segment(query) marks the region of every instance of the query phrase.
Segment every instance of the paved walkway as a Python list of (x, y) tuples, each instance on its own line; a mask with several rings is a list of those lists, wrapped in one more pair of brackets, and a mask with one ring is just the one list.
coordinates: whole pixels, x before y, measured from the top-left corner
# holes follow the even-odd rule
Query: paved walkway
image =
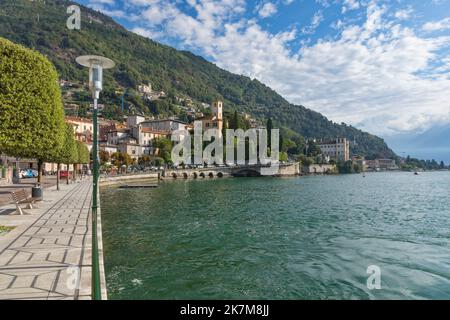
[[(0, 237), (0, 299), (91, 299), (91, 212), (90, 207), (92, 187), (90, 178), (70, 185), (61, 185), (61, 192), (52, 187), (44, 190), (44, 201), (39, 204), (37, 209), (27, 210), (30, 214), (25, 216), (11, 215), (1, 215), (1, 211), (8, 210), (8, 207), (0, 207), (0, 225), (13, 226), (19, 226), (7, 234)], [(101, 262), (102, 280), (102, 287), (105, 288), (103, 266)], [(106, 297), (105, 289), (102, 296)], [(98, 238), (101, 240), (101, 231)], [(103, 261), (101, 252), (100, 260)]]

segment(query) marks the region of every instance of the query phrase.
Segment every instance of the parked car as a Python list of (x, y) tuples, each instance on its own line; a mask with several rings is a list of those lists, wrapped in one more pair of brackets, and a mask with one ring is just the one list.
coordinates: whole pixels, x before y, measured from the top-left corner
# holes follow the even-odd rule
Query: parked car
[(20, 178), (24, 179), (29, 178), (33, 178), (35, 177), (32, 170), (30, 169), (22, 169), (24, 170), (20, 170), (19, 175)]
[(60, 173), (60, 178), (67, 178), (69, 174), (70, 173), (66, 170), (61, 170)]

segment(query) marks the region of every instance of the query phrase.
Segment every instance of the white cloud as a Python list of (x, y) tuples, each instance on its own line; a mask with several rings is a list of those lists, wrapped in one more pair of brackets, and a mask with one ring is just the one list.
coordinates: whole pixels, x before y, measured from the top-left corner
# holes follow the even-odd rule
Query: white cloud
[[(348, 123), (377, 134), (389, 134), (403, 131), (424, 129), (436, 123), (450, 120), (448, 115), (450, 85), (448, 57), (442, 57), (439, 52), (446, 46), (450, 46), (450, 37), (421, 37), (412, 30), (401, 25), (401, 19), (391, 14), (388, 7), (377, 5), (375, 1), (364, 2), (365, 14), (364, 23), (354, 24), (348, 21), (335, 24), (339, 29), (339, 36), (335, 39), (323, 39), (311, 44), (303, 38), (303, 48), (297, 52), (290, 51), (290, 44), (299, 39), (299, 33), (294, 29), (284, 32), (273, 34), (262, 28), (254, 19), (244, 20), (245, 0), (192, 0), (188, 3), (195, 11), (193, 17), (181, 12), (174, 3), (156, 1), (132, 0), (146, 3), (140, 17), (146, 22), (133, 31), (159, 40), (176, 39), (184, 49), (196, 49), (225, 69), (259, 79), (277, 91), (293, 103), (302, 104), (323, 113), (335, 121)], [(318, 26), (323, 18), (319, 13), (310, 26)]]
[(439, 21), (431, 22), (426, 23), (423, 27), (423, 30), (428, 31), (433, 31), (446, 30), (450, 29), (450, 18), (446, 18)]
[(322, 11), (318, 11), (320, 12), (316, 12), (312, 18), (311, 23), (309, 26), (304, 26), (306, 27), (302, 28), (302, 33), (306, 34), (310, 34), (314, 33), (317, 28), (324, 19), (324, 17)]
[(412, 13), (413, 13), (413, 9), (411, 8), (406, 8), (408, 9), (404, 9), (396, 11), (394, 15), (395, 17), (396, 18), (400, 20), (406, 20), (410, 18)]
[(107, 4), (111, 5), (114, 4), (114, 0), (90, 0), (90, 3), (93, 4)]
[(273, 15), (277, 12), (277, 8), (276, 5), (270, 2), (268, 2), (263, 5), (262, 6), (259, 11), (259, 16), (263, 18), (265, 18), (269, 17)]
[(360, 8), (360, 2), (357, 0), (344, 0), (343, 2), (342, 13), (345, 13), (350, 10), (355, 10)]

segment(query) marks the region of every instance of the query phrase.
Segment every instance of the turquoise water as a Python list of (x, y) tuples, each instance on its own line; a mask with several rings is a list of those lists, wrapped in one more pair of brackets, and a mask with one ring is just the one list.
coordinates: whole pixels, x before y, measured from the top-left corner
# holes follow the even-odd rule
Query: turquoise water
[[(415, 177), (412, 173), (373, 173), (366, 176), (356, 175), (292, 178), (246, 178), (166, 181), (157, 189), (138, 189), (119, 190), (113, 187), (102, 190), (101, 195), (106, 274), (109, 298), (116, 299), (450, 299), (450, 172), (428, 172)], [(367, 268), (373, 264), (381, 269), (381, 290), (367, 289)]]

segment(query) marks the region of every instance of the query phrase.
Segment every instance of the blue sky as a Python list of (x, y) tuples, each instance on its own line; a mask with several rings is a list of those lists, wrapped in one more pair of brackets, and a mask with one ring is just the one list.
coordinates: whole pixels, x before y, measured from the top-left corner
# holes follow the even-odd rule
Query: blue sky
[(447, 125), (450, 121), (450, 0), (191, 0), (83, 0), (79, 2), (110, 15), (131, 31), (180, 49), (189, 50), (232, 72), (256, 78), (273, 88), (291, 102), (304, 105), (322, 113), (334, 121), (348, 123), (373, 133), (386, 137), (407, 133), (417, 134), (436, 126)]

